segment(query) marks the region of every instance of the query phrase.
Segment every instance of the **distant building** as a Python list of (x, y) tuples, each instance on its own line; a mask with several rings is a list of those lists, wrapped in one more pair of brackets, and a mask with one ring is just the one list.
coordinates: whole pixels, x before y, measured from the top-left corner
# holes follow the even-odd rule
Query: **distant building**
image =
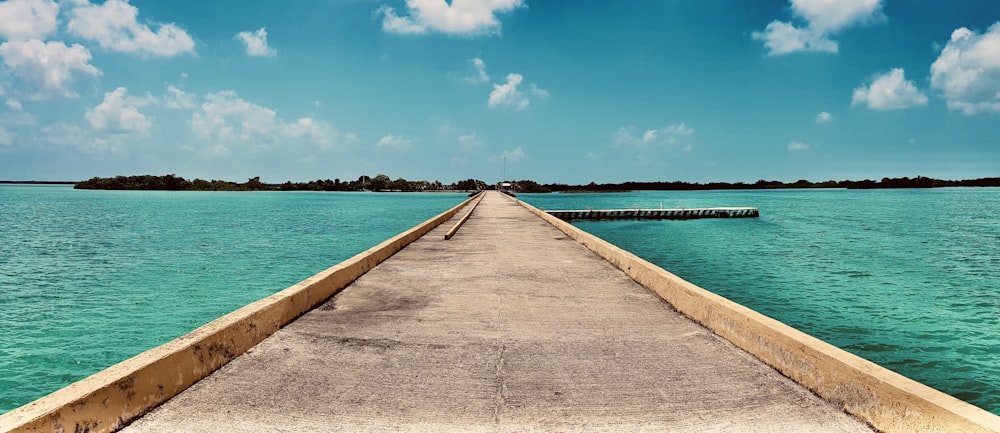
[(514, 191), (512, 183), (508, 182), (502, 182), (498, 184), (498, 186), (497, 190), (501, 192), (512, 196), (514, 195)]

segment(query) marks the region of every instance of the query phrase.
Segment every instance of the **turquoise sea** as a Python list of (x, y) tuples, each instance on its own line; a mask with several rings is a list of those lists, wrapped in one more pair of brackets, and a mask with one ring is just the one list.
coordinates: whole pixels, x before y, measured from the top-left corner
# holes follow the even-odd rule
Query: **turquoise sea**
[(765, 191), (645, 192), (614, 194), (578, 194), (518, 195), (524, 201), (545, 209), (598, 209), (739, 206), (760, 207), (760, 219), (712, 219), (681, 221), (648, 221), (580, 222), (575, 225), (621, 247), (685, 279), (867, 359), (1000, 415), (1000, 188), (949, 188), (914, 190), (787, 190)]
[[(133, 355), (177, 337), (221, 315), (295, 283), (451, 207), (465, 198), (462, 194), (81, 191), (62, 186), (0, 185), (0, 373), (0, 414)], [(550, 209), (752, 206), (761, 208), (761, 219), (583, 222), (576, 224), (693, 282), (910, 377), (1000, 414), (1000, 189), (960, 189), (847, 191), (841, 190), (727, 191), (520, 195), (527, 203)]]
[(139, 353), (173, 339), (224, 314), (283, 289), (379, 243), (461, 202), (467, 195), (448, 193), (188, 192), (75, 190), (66, 186), (0, 185), (0, 413), (6, 412)]

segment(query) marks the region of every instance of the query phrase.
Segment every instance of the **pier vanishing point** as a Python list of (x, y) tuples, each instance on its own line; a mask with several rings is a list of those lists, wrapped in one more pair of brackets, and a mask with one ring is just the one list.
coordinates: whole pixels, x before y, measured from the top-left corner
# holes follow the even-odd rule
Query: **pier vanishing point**
[(123, 427), (125, 432), (605, 432), (741, 432), (1000, 431), (999, 417), (879, 367), (697, 287), (556, 218), (492, 190), (320, 274), (33, 403), (0, 416), (0, 431), (112, 431)]

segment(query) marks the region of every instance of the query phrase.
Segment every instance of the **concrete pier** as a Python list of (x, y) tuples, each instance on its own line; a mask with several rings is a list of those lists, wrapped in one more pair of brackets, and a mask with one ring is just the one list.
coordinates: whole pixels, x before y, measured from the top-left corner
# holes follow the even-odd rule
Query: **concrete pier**
[(491, 191), (449, 241), (442, 236), (452, 225), (446, 222), (356, 280), (328, 302), (306, 314), (216, 372), (124, 429), (128, 432), (391, 431), (414, 432), (610, 431), (735, 432), (868, 432), (870, 428), (684, 316), (604, 260), (505, 196)]

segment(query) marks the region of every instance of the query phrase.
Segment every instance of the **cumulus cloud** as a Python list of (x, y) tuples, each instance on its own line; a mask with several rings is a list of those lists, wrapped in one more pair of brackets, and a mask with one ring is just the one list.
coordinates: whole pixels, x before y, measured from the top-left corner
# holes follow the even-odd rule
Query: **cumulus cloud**
[(486, 83), (490, 81), (490, 77), (486, 72), (486, 68), (485, 63), (482, 59), (477, 57), (469, 60), (469, 62), (473, 68), (473, 74), (465, 78), (467, 82), (476, 83)]
[(389, 149), (399, 151), (403, 151), (408, 150), (411, 146), (412, 140), (390, 134), (389, 134), (379, 139), (375, 146), (379, 149)]
[[(633, 126), (623, 126), (612, 135), (612, 145), (616, 147), (630, 147), (643, 148), (656, 145), (670, 145), (677, 144), (682, 137), (690, 136), (694, 134), (695, 130), (682, 123), (667, 126), (667, 127), (655, 129), (648, 129), (640, 134), (637, 128)], [(686, 146), (684, 150), (690, 150), (690, 146)]]
[(830, 113), (826, 112), (821, 112), (816, 116), (815, 121), (818, 123), (829, 123), (833, 121), (833, 117)]
[(8, 0), (0, 4), (0, 37), (10, 40), (44, 39), (57, 29), (57, 18), (60, 6), (53, 0)]
[(964, 115), (973, 115), (986, 112), (1000, 112), (1000, 46), (1000, 22), (993, 25), (982, 35), (963, 27), (955, 30), (939, 56), (931, 66), (931, 87), (941, 92), (947, 102), (949, 109), (961, 111)]
[(492, 108), (513, 108), (517, 110), (522, 110), (527, 108), (530, 102), (517, 88), (523, 79), (522, 75), (513, 73), (507, 75), (507, 82), (504, 84), (494, 84), (494, 90), (490, 93), (488, 101), (488, 106)]
[(234, 37), (243, 42), (246, 48), (246, 54), (250, 56), (265, 57), (271, 57), (277, 54), (276, 50), (268, 46), (266, 29), (263, 27), (254, 32), (244, 31), (239, 33)]
[(77, 43), (70, 46), (58, 41), (43, 42), (36, 39), (24, 41), (10, 41), (0, 44), (0, 54), (5, 64), (24, 84), (22, 90), (26, 92), (26, 96), (32, 99), (76, 98), (78, 94), (69, 87), (74, 77), (79, 74), (94, 76), (100, 75), (100, 71), (89, 63), (92, 57), (90, 51)]
[[(491, 108), (512, 109), (520, 111), (526, 109), (530, 104), (530, 97), (517, 88), (523, 81), (523, 75), (516, 73), (509, 73), (506, 78), (506, 83), (502, 84), (494, 84), (494, 89), (490, 94), (488, 100), (488, 106)], [(550, 95), (547, 91), (531, 84), (528, 93), (538, 99), (545, 98)]]
[(752, 32), (751, 37), (762, 42), (767, 49), (769, 55), (780, 55), (798, 52), (816, 52), (837, 53), (840, 45), (830, 37), (850, 26), (884, 20), (884, 16), (881, 11), (881, 0), (791, 0), (791, 9), (795, 17), (805, 22), (805, 26), (801, 27), (789, 22), (775, 20), (768, 24), (763, 32)]
[(509, 12), (524, 5), (524, 0), (453, 0), (449, 2), (442, 0), (406, 0), (406, 15), (398, 15), (394, 7), (382, 6), (374, 14), (383, 16), (382, 27), (384, 31), (402, 34), (424, 34), (430, 32), (465, 35), (500, 34), (501, 23), (495, 15)]
[(875, 77), (869, 85), (856, 88), (853, 93), (851, 107), (864, 103), (870, 109), (881, 111), (903, 109), (926, 105), (928, 101), (928, 97), (918, 90), (914, 83), (905, 79), (903, 68), (894, 68), (890, 72)]
[(794, 14), (803, 18), (809, 23), (809, 27), (818, 31), (826, 33), (831, 33), (856, 24), (885, 19), (881, 12), (881, 0), (792, 0), (792, 9)]
[(71, 19), (66, 27), (71, 33), (85, 39), (97, 42), (101, 48), (116, 51), (168, 57), (188, 52), (194, 52), (194, 40), (182, 29), (174, 23), (160, 24), (155, 33), (147, 24), (141, 24), (137, 21), (138, 9), (124, 0), (109, 0), (99, 5), (89, 3), (89, 0), (82, 0), (70, 13)]
[(328, 123), (308, 117), (289, 122), (279, 118), (274, 110), (241, 99), (236, 92), (230, 90), (207, 94), (199, 110), (192, 115), (191, 129), (195, 136), (211, 143), (208, 154), (216, 156), (230, 154), (229, 145), (246, 144), (256, 148), (267, 148), (283, 145), (285, 140), (302, 140), (322, 148), (328, 148), (336, 144), (339, 139), (351, 137), (342, 135)]
[(6, 101), (6, 105), (12, 110), (17, 111), (22, 111), (23, 107), (21, 103), (17, 100), (13, 99), (9, 99)]
[(340, 133), (332, 127), (329, 123), (316, 120), (310, 117), (305, 117), (297, 120), (284, 127), (284, 133), (290, 137), (304, 139), (322, 149), (328, 149), (335, 145), (338, 139), (345, 141), (353, 141), (357, 138), (351, 134), (341, 137)]
[(138, 108), (150, 104), (149, 100), (141, 98), (132, 98), (127, 96), (127, 88), (119, 87), (113, 91), (105, 93), (104, 100), (99, 104), (86, 111), (85, 118), (95, 131), (104, 131), (116, 133), (132, 133), (142, 135), (148, 135), (152, 123), (146, 116), (139, 112)]
[(774, 21), (767, 25), (763, 32), (755, 32), (751, 35), (753, 39), (761, 41), (768, 50), (768, 55), (779, 55), (797, 52), (819, 52), (836, 53), (839, 49), (838, 43), (830, 39), (826, 35), (807, 28), (800, 28), (786, 22)]
[(171, 85), (168, 86), (166, 95), (162, 98), (161, 105), (170, 109), (190, 109), (196, 107), (196, 95), (192, 93), (189, 93), (175, 86)]

